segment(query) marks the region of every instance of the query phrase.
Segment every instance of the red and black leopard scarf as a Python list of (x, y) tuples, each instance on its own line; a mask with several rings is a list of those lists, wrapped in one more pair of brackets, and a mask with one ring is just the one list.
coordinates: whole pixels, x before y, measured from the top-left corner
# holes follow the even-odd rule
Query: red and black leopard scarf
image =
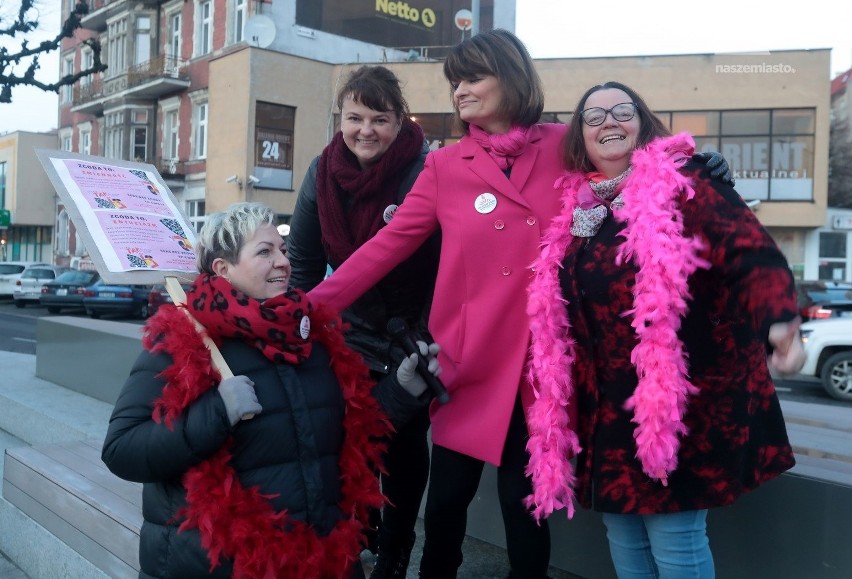
[[(342, 518), (328, 535), (319, 537), (310, 525), (289, 519), (286, 512), (277, 512), (257, 487), (244, 488), (230, 464), (230, 441), (212, 457), (187, 471), (182, 478), (188, 505), (177, 514), (184, 519), (178, 531), (197, 529), (214, 570), (223, 558), (233, 560), (235, 578), (283, 577), (312, 579), (346, 577), (359, 559), (369, 508), (378, 508), (384, 503), (374, 469), (380, 465), (384, 445), (376, 442), (390, 433), (391, 425), (370, 393), (374, 384), (359, 355), (345, 345), (339, 314), (324, 306), (313, 308), (300, 290), (261, 302), (247, 297), (221, 278), (202, 274), (187, 294), (187, 308), (205, 327), (212, 340), (221, 343), (222, 338), (238, 339), (251, 343), (276, 363), (298, 364), (307, 358), (314, 340), (327, 348), (345, 400), (344, 441), (339, 458)], [(153, 420), (169, 425), (197, 398), (218, 384), (220, 377), (212, 365), (210, 354), (187, 317), (174, 306), (166, 306), (146, 324), (144, 344), (151, 352), (167, 352), (175, 361), (162, 375), (168, 382), (154, 407)], [(310, 320), (307, 338), (303, 338), (306, 316)]]

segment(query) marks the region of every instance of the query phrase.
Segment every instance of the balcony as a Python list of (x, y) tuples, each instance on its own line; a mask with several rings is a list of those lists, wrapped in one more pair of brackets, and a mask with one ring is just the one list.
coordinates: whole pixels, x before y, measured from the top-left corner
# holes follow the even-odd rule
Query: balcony
[(174, 92), (187, 89), (192, 82), (185, 70), (185, 63), (171, 56), (162, 55), (141, 64), (132, 66), (124, 73), (104, 79), (99, 77), (85, 83), (80, 83), (74, 87), (71, 111), (97, 115), (103, 112), (104, 103), (119, 96), (153, 100)]
[[(135, 8), (141, 4), (137, 1), (133, 2), (130, 0), (88, 0), (89, 8), (89, 13), (81, 19), (82, 28), (99, 32), (105, 31), (107, 27), (107, 20), (123, 11), (128, 11)], [(142, 0), (141, 5), (144, 7), (153, 8), (162, 1), (160, 0)]]
[(187, 162), (171, 158), (157, 158), (153, 164), (155, 165), (162, 176), (166, 178), (181, 178), (185, 177), (187, 170)]

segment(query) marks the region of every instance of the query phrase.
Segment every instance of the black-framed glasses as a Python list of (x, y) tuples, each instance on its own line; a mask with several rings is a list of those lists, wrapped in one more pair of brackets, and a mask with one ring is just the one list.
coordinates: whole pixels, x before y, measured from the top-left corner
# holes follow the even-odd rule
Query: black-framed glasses
[(598, 126), (604, 123), (607, 114), (611, 114), (614, 120), (621, 122), (629, 121), (635, 116), (636, 108), (635, 103), (629, 102), (616, 104), (611, 109), (605, 109), (601, 107), (593, 107), (585, 109), (581, 112), (581, 116), (584, 122), (589, 126)]

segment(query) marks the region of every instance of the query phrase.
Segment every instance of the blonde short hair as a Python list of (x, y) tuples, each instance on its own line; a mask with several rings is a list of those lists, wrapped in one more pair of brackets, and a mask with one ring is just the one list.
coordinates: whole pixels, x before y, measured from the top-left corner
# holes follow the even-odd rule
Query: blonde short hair
[(274, 223), (274, 213), (270, 208), (260, 203), (252, 202), (241, 202), (232, 205), (223, 211), (215, 213), (209, 215), (199, 235), (196, 246), (196, 262), (199, 272), (213, 275), (213, 262), (218, 258), (222, 258), (235, 265), (238, 261), (240, 252), (244, 244), (253, 237), (259, 228)]

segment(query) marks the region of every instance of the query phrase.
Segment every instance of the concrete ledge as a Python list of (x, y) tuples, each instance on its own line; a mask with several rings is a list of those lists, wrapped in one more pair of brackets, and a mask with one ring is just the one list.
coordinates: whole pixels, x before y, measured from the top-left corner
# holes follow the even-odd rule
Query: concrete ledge
[(110, 404), (114, 404), (134, 362), (142, 350), (141, 337), (142, 326), (137, 324), (63, 316), (39, 318), (37, 323), (36, 376)]
[[(708, 519), (708, 532), (718, 577), (746, 577), (782, 579), (818, 578), (823, 579), (848, 579), (852, 563), (852, 552), (847, 545), (852, 525), (849, 515), (852, 511), (852, 408), (783, 401), (782, 406), (797, 464), (791, 471), (739, 499), (734, 505), (711, 510)], [(550, 517), (552, 544), (551, 565), (589, 579), (615, 578), (601, 514), (578, 509), (573, 520), (568, 521), (563, 511)], [(486, 464), (478, 492), (468, 512), (468, 535), (505, 548), (505, 539), (497, 495), (496, 469)]]
[(112, 410), (112, 405), (35, 377), (36, 359), (30, 355), (3, 352), (3, 359), (7, 374), (0, 382), (0, 428), (29, 444), (35, 444), (92, 438), (103, 440)]
[(102, 579), (110, 577), (98, 569), (75, 551), (7, 501), (0, 497), (0, 537), (0, 549), (28, 576), (34, 578), (67, 579)]

